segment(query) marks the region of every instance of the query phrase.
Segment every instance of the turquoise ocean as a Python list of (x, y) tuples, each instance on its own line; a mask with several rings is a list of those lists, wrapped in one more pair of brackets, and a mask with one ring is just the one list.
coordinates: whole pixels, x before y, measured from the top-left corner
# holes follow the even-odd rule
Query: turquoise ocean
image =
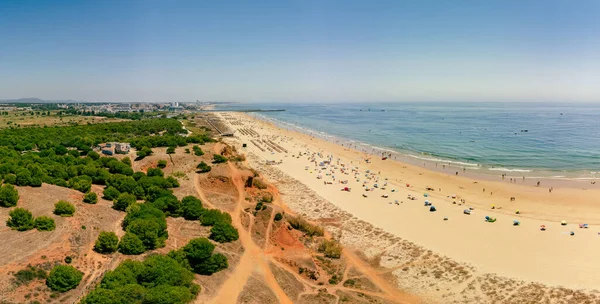
[(600, 179), (600, 104), (518, 103), (473, 103), (448, 102), (430, 103), (354, 103), (318, 104), (254, 103), (221, 105), (216, 110), (267, 109), (281, 109), (286, 111), (255, 113), (251, 114), (271, 121), (283, 127), (307, 133), (369, 152), (380, 153), (392, 153), (401, 156), (403, 160), (418, 164), (433, 162), (471, 171), (476, 169), (485, 174), (538, 177), (562, 179)]

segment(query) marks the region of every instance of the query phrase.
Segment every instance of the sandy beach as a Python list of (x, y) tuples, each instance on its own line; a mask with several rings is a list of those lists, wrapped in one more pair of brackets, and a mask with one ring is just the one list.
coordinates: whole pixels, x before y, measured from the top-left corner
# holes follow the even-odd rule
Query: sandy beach
[[(378, 158), (300, 133), (281, 129), (268, 122), (261, 121), (241, 113), (220, 113), (235, 135), (234, 142), (247, 144), (244, 152), (255, 155), (259, 162), (272, 162), (272, 166), (303, 184), (338, 208), (390, 234), (425, 248), (437, 254), (472, 267), (480, 274), (493, 274), (503, 277), (567, 288), (591, 290), (600, 288), (600, 265), (595, 255), (600, 249), (600, 209), (597, 203), (600, 191), (593, 189), (585, 190), (578, 188), (556, 188), (550, 193), (546, 188), (506, 183), (499, 181), (480, 180), (433, 171), (400, 162)], [(435, 213), (425, 204), (426, 200), (436, 207)], [(496, 218), (496, 222), (486, 222), (485, 216)], [(470, 215), (463, 214), (465, 209), (471, 209)], [(588, 228), (580, 228), (579, 224), (588, 224)], [(342, 191), (346, 186), (352, 191)], [(520, 225), (514, 226), (515, 219)], [(544, 224), (545, 231), (539, 229)], [(563, 220), (568, 223), (561, 226)]]

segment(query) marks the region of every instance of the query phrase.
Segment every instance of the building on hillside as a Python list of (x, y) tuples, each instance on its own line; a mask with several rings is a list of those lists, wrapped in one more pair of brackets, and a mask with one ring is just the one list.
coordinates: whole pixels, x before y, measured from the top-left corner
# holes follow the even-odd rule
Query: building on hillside
[(125, 154), (129, 153), (131, 147), (129, 143), (116, 143), (115, 146), (115, 153), (121, 154)]

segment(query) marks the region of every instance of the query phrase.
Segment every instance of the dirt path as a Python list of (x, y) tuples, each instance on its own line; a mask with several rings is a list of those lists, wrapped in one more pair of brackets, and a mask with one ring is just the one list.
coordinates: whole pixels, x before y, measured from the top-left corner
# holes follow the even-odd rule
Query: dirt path
[[(235, 209), (232, 215), (232, 222), (239, 232), (239, 239), (245, 249), (239, 263), (231, 276), (225, 282), (217, 294), (209, 303), (235, 303), (252, 273), (256, 272), (263, 275), (265, 280), (264, 282), (276, 296), (280, 303), (293, 303), (277, 283), (273, 274), (268, 266), (269, 257), (264, 254), (264, 249), (255, 244), (251, 237), (249, 232), (245, 230), (241, 223), (240, 215), (243, 210), (244, 202), (244, 186), (239, 172), (231, 163), (227, 163), (232, 173), (232, 180), (238, 192), (238, 201)], [(201, 195), (202, 200), (209, 204), (208, 200), (202, 195), (202, 191), (197, 188), (197, 192)], [(196, 188), (199, 183), (195, 183)]]

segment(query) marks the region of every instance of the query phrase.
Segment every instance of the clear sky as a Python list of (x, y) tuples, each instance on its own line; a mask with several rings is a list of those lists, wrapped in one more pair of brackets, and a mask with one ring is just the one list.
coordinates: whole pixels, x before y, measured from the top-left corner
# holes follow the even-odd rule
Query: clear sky
[(600, 101), (600, 0), (482, 1), (366, 1), (288, 0), (220, 1), (122, 1), (0, 0), (0, 98), (38, 97), (44, 99), (71, 99), (97, 101), (183, 101), (202, 100), (303, 102), (362, 101)]

